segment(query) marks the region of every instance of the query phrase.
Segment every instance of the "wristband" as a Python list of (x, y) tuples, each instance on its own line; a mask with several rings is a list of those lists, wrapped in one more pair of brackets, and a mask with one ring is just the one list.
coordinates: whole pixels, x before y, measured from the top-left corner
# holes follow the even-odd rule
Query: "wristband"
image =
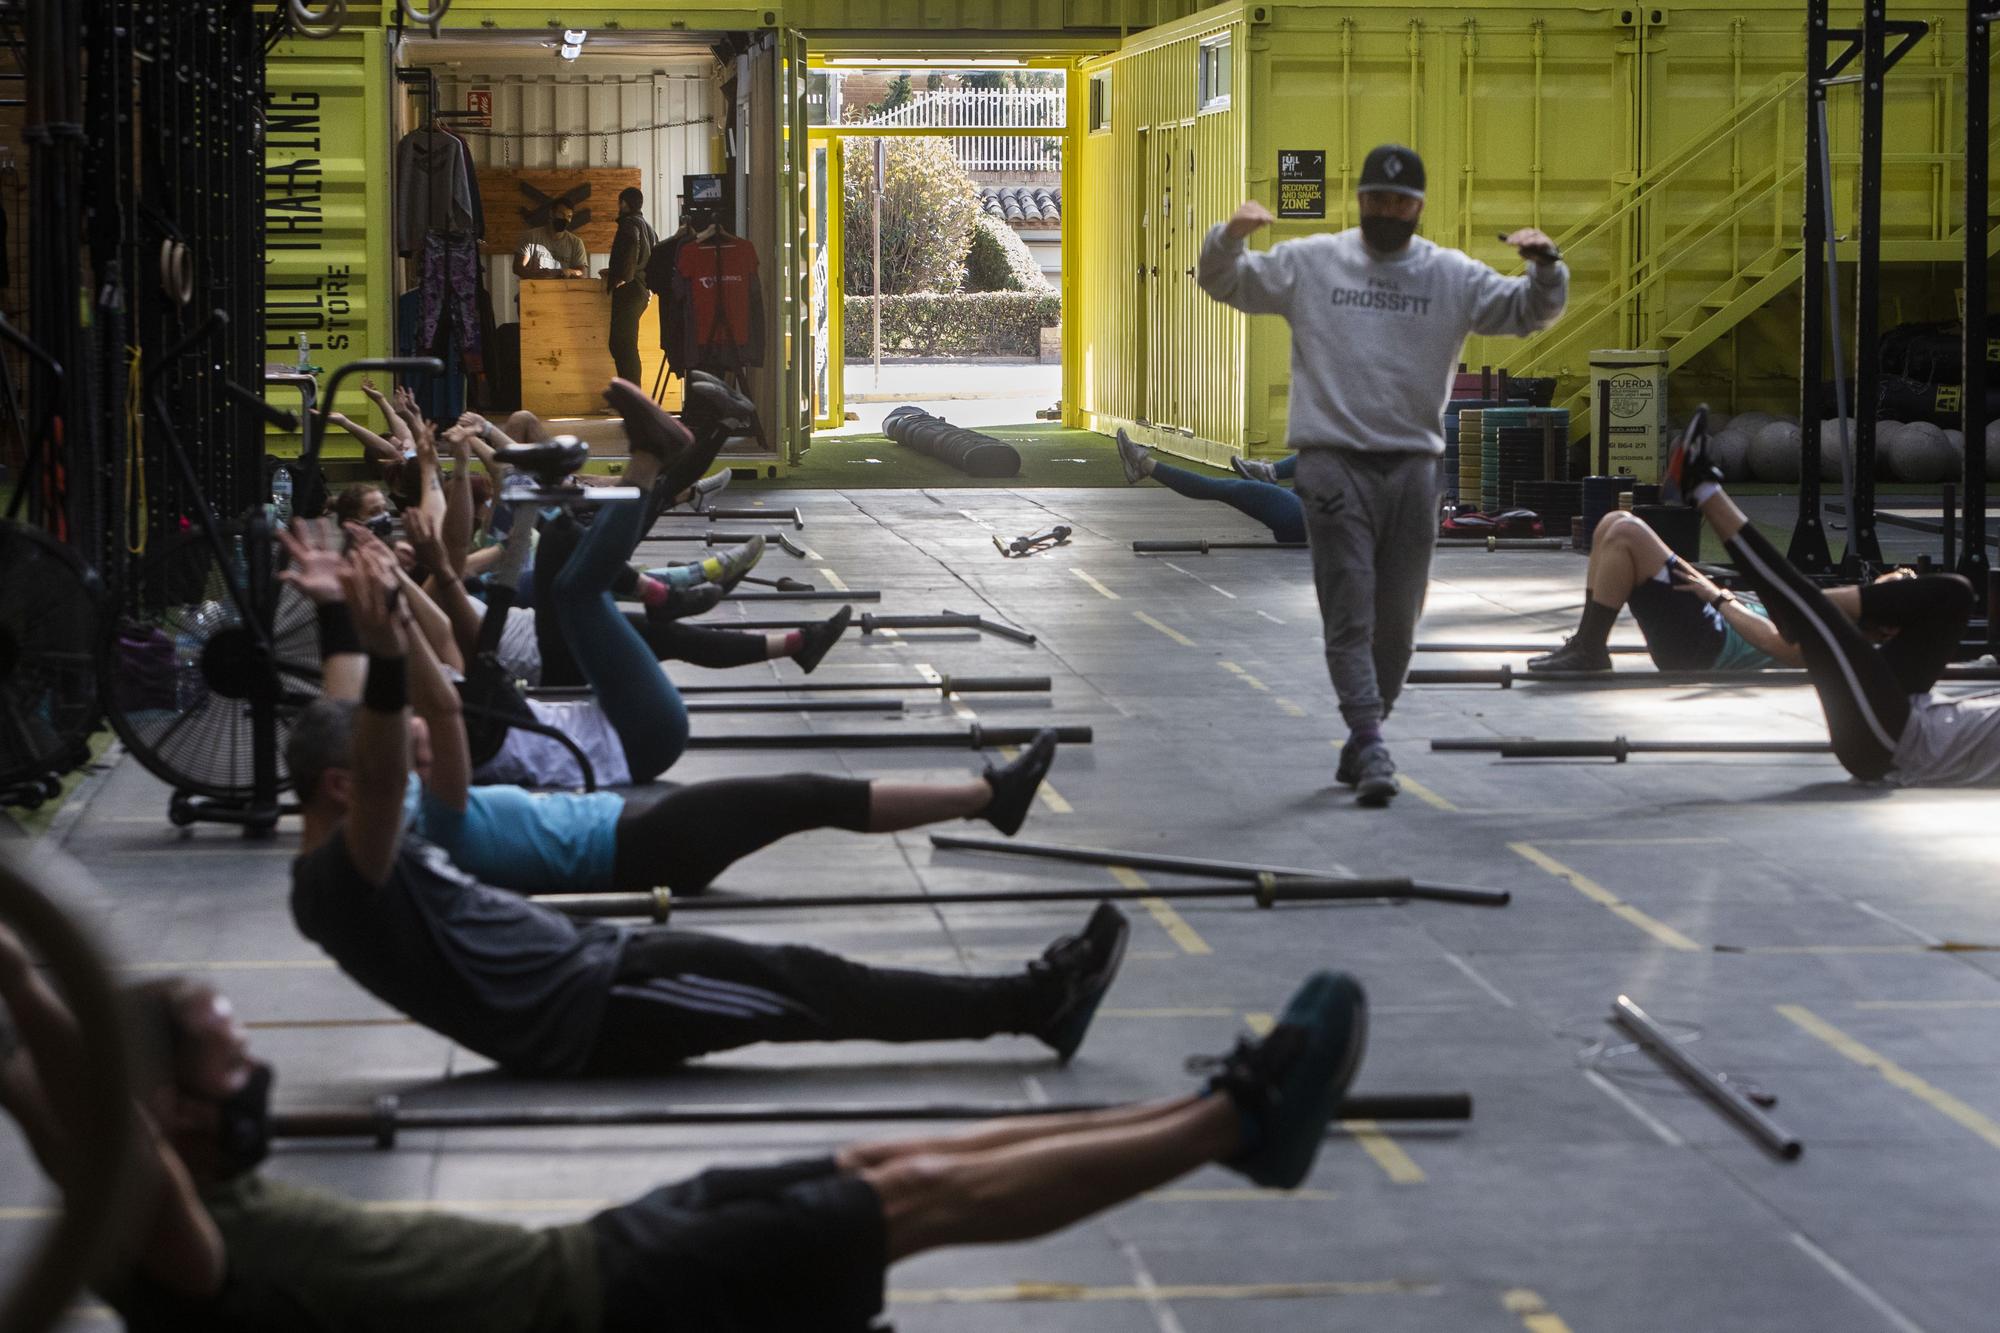
[(316, 610), (319, 640), (323, 659), (339, 655), (360, 653), (362, 648), (358, 635), (354, 628), (348, 606), (343, 600), (318, 604)]
[(407, 661), (403, 656), (387, 657), (371, 654), (362, 699), (363, 706), (373, 711), (389, 713), (401, 713), (407, 704)]

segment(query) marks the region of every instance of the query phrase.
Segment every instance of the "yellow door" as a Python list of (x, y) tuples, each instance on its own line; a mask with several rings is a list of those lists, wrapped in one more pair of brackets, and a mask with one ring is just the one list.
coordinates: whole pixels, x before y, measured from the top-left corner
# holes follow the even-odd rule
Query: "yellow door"
[(814, 429), (837, 429), (844, 423), (843, 370), (843, 301), (844, 281), (841, 232), (841, 201), (843, 181), (843, 141), (839, 136), (815, 133), (811, 137), (809, 159), (811, 202), (809, 217), (812, 262), (808, 294), (812, 349), (810, 377)]

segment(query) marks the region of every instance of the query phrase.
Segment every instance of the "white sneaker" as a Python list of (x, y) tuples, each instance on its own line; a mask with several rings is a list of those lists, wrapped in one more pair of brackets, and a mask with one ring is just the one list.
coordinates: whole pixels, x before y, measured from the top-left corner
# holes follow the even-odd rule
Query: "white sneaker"
[(1127, 484), (1136, 484), (1145, 478), (1149, 470), (1147, 466), (1150, 457), (1146, 449), (1132, 441), (1122, 428), (1116, 432), (1116, 446)]
[(1247, 479), (1273, 484), (1280, 484), (1274, 464), (1231, 455), (1230, 466), (1239, 475)]

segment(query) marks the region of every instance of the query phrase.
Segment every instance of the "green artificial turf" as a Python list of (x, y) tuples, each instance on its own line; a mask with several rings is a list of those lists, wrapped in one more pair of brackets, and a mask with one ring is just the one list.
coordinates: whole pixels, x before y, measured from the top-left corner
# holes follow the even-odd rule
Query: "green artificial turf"
[[(1021, 471), (1013, 478), (981, 478), (968, 475), (943, 462), (897, 444), (878, 433), (848, 436), (817, 436), (801, 462), (777, 479), (737, 480), (735, 488), (758, 485), (780, 488), (1071, 487), (1123, 487), (1125, 482), (1112, 439), (1098, 433), (1048, 424), (982, 428), (979, 433), (1014, 446), (1022, 456)], [(1227, 474), (1175, 458), (1174, 464), (1219, 477)]]

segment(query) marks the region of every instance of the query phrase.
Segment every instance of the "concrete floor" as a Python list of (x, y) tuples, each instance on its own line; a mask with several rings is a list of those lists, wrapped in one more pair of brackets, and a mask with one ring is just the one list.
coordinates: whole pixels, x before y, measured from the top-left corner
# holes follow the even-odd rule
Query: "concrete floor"
[[(224, 985), (279, 1068), (281, 1104), (358, 1103), (389, 1089), (429, 1102), (1141, 1097), (1186, 1089), (1183, 1056), (1220, 1050), (1315, 967), (1356, 970), (1375, 1006), (1357, 1091), (1470, 1091), (1477, 1115), (1469, 1124), (1349, 1128), (1332, 1136), (1305, 1190), (1257, 1192), (1218, 1168), (1037, 1244), (931, 1254), (892, 1272), (892, 1316), (903, 1333), (1031, 1328), (1106, 1333), (1312, 1330), (1594, 1333), (1991, 1333), (2000, 1301), (2000, 906), (1992, 794), (1858, 788), (1826, 757), (1520, 763), (1427, 751), (1427, 738), (1460, 735), (1821, 738), (1812, 693), (1774, 686), (1674, 692), (1412, 687), (1389, 725), (1407, 790), (1389, 812), (1360, 811), (1332, 779), (1338, 737), (1304, 557), (1276, 551), (1139, 559), (1134, 537), (1262, 537), (1240, 515), (1143, 490), (802, 491), (762, 498), (804, 510), (809, 560), (766, 559), (821, 585), (882, 589), (881, 612), (982, 611), (1033, 630), (1039, 647), (947, 632), (849, 638), (820, 670), (835, 680), (937, 671), (1053, 675), (1051, 696), (974, 696), (956, 708), (991, 723), (1089, 722), (1097, 743), (1064, 749), (1025, 837), (1436, 879), (1512, 890), (1512, 906), (1136, 907), (1129, 961), (1077, 1063), (1058, 1071), (1034, 1043), (760, 1048), (710, 1059), (658, 1084), (522, 1087), (365, 997), (294, 933), (284, 903), (293, 831), (264, 846), (211, 826), (183, 836), (165, 825), (166, 788), (127, 760), (90, 786), (56, 828), (105, 889), (89, 911), (135, 973), (186, 970)], [(569, 1218), (705, 1165), (820, 1150), (842, 1134), (798, 1124), (771, 1129), (417, 1135), (392, 1154), (346, 1144), (280, 1150), (268, 1169), (389, 1206), (447, 1206), (531, 1223)], [(730, 871), (729, 887), (788, 893), (1114, 883), (1110, 873), (932, 851), (922, 833), (876, 838), (827, 831), (789, 840)], [(805, 915), (721, 925), (747, 936), (806, 940), (875, 959), (975, 971), (1016, 965), (1084, 912), (991, 908)], [(1557, 640), (1575, 620), (1583, 563), (1572, 553), (1440, 555), (1422, 638)], [(1772, 1112), (1807, 1143), (1800, 1161), (1779, 1162), (1619, 1039), (1604, 1019), (1621, 991), (1675, 1027), (1703, 1058), (1778, 1097)], [(675, 779), (820, 766), (860, 774), (963, 776), (978, 760), (949, 750), (691, 754)], [(946, 722), (953, 707), (914, 696), (904, 720), (697, 717), (698, 732), (858, 729)], [(10, 1146), (0, 1164), (0, 1245), (18, 1254), (48, 1196)], [(1075, 528), (1070, 547), (1003, 561), (990, 542), (1055, 522)]]

